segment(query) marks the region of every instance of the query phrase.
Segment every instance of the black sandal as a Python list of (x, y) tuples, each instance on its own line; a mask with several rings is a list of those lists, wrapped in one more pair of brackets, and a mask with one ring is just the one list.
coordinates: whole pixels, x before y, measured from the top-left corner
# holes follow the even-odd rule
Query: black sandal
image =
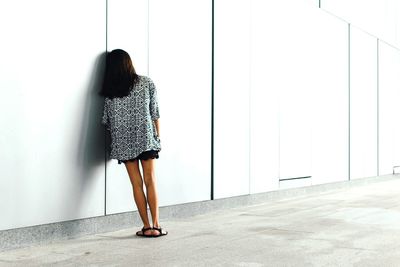
[(156, 235), (152, 235), (153, 237), (157, 237), (165, 235), (169, 234), (168, 233), (168, 231), (165, 231), (165, 233), (162, 232), (162, 228), (160, 227), (161, 228), (154, 227), (151, 229), (156, 230), (161, 234)]
[(145, 231), (149, 230), (153, 230), (152, 229), (151, 227), (146, 228), (144, 226), (141, 230), (142, 234), (140, 234), (139, 235), (140, 231), (136, 232), (136, 235), (139, 236), (147, 237), (151, 237), (154, 235), (145, 234)]

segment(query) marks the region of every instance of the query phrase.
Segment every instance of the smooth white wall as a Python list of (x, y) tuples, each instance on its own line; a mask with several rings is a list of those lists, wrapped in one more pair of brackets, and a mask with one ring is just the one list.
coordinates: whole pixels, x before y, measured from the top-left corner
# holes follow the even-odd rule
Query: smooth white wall
[(311, 111), (312, 89), (310, 83), (314, 78), (314, 72), (309, 69), (308, 62), (315, 60), (313, 41), (315, 37), (313, 27), (316, 21), (315, 14), (320, 12), (317, 8), (301, 1), (290, 1), (280, 2), (276, 1), (267, 8), (269, 21), (264, 25), (268, 25), (267, 31), (270, 35), (270, 41), (268, 46), (269, 56), (266, 60), (271, 70), (267, 78), (269, 85), (278, 93), (279, 105), (278, 111), (279, 115), (279, 179), (284, 179), (311, 176), (311, 142), (312, 120)]
[[(312, 182), (316, 184), (348, 179), (348, 24), (341, 20), (303, 1), (264, 1), (252, 0), (252, 42), (251, 81), (251, 122), (251, 176), (252, 190), (260, 192), (275, 188), (278, 179), (312, 176)], [(278, 166), (278, 175), (274, 177), (277, 162), (274, 157), (279, 159)], [(276, 116), (278, 116), (278, 139), (276, 135)]]
[(105, 37), (105, 23), (106, 15), (104, 2), (94, 1), (52, 1), (48, 0), (34, 1), (17, 0), (4, 3), (0, 10), (1, 40), (0, 86), (2, 94), (0, 109), (0, 143), (1, 151), (0, 207), (1, 213), (0, 230), (47, 223), (104, 215), (104, 133), (100, 124), (102, 109), (102, 100), (96, 93), (104, 65)]
[(365, 177), (377, 176), (377, 115), (377, 75), (378, 71), (377, 60), (377, 41), (374, 37), (355, 27), (351, 27), (350, 30), (350, 179)]
[(250, 192), (249, 169), (249, 117), (250, 63), (250, 1), (242, 0), (215, 0), (215, 23), (214, 74), (214, 159), (214, 178), (215, 198), (220, 198), (246, 194)]
[(311, 176), (311, 170), (311, 93), (310, 80), (314, 79), (314, 74), (304, 67), (309, 58), (313, 56), (312, 46), (309, 45), (311, 41), (309, 36), (313, 34), (311, 25), (315, 22), (309, 14), (318, 10), (305, 2), (288, 1), (287, 2), (252, 0), (251, 49), (251, 150), (251, 184), (252, 192), (259, 192), (277, 189), (279, 185), (279, 179)]
[(159, 201), (161, 206), (210, 199), (211, 181), (211, 29), (211, 1), (195, 0), (190, 1), (184, 0), (150, 0), (149, 35), (149, 74), (158, 89), (160, 112), (160, 133), (162, 149), (156, 163), (156, 172), (159, 191)]
[(316, 22), (313, 25), (313, 38), (311, 43), (314, 52), (313, 57), (307, 62), (307, 66), (314, 75), (314, 79), (309, 80), (312, 91), (312, 118), (313, 122), (312, 131), (312, 180), (313, 184), (317, 184), (333, 182), (348, 179), (348, 150), (349, 146), (348, 141), (349, 137), (348, 124), (348, 24), (341, 20), (322, 11), (316, 13), (314, 18)]
[(378, 91), (379, 97), (379, 175), (390, 174), (393, 170), (393, 166), (400, 166), (400, 142), (399, 138), (400, 134), (400, 124), (398, 123), (400, 114), (398, 106), (398, 101), (400, 98), (400, 50), (380, 41), (379, 44), (379, 87)]
[(250, 93), (250, 193), (255, 193), (276, 190), (279, 188), (279, 103), (279, 93), (276, 87), (277, 81), (280, 77), (275, 77), (277, 68), (275, 67), (277, 62), (279, 62), (279, 50), (276, 49), (278, 42), (273, 42), (275, 34), (275, 23), (271, 24), (272, 17), (270, 16), (276, 9), (271, 10), (271, 5), (269, 1), (257, 0), (252, 0), (251, 5), (251, 45), (250, 50), (251, 54)]

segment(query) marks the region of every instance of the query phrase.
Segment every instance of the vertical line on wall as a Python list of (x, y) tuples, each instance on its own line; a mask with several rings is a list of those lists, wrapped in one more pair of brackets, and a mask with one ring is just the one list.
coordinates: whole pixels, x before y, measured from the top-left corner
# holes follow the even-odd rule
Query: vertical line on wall
[(212, 0), (212, 6), (211, 10), (212, 12), (211, 39), (211, 92), (211, 195), (210, 197), (212, 201), (214, 198), (214, 0)]
[(249, 178), (248, 185), (248, 194), (251, 194), (251, 124), (251, 98), (252, 82), (251, 84), (252, 78), (252, 74), (251, 76), (252, 70), (252, 40), (252, 0), (250, 0), (249, 3), (249, 12), (250, 16), (249, 23), (249, 71), (249, 93), (248, 97), (249, 111), (248, 117), (249, 121), (248, 126), (249, 126), (248, 137), (249, 138), (248, 142), (248, 146), (249, 150), (248, 151), (248, 180)]
[(281, 95), (279, 91), (278, 93), (278, 154), (278, 164), (277, 162), (278, 168), (278, 172), (277, 170), (278, 178), (277, 176), (278, 183), (278, 187), (280, 186), (281, 170), (281, 120)]
[(377, 52), (376, 56), (377, 62), (377, 85), (376, 83), (377, 89), (377, 176), (379, 176), (379, 137), (379, 126), (380, 128), (379, 121), (379, 108), (380, 110), (379, 103), (379, 38), (377, 38)]
[(319, 0), (319, 8), (321, 8), (321, 0)]
[(352, 179), (351, 178), (351, 34), (351, 30), (350, 23), (348, 23), (348, 180)]
[[(107, 130), (105, 130), (104, 133), (104, 160), (104, 166), (105, 164), (104, 173), (105, 180), (104, 189), (104, 215), (107, 215), (107, 140)], [(105, 57), (108, 56), (107, 55), (108, 47), (108, 0), (105, 0), (105, 8), (106, 6), (105, 15), (105, 47), (106, 53)], [(106, 64), (107, 63), (105, 58), (105, 63)]]

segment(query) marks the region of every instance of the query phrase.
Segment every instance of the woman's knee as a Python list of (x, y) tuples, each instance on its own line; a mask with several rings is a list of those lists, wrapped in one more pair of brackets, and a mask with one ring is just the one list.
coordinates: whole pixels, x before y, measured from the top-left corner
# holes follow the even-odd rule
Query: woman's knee
[(134, 181), (132, 184), (133, 189), (139, 189), (143, 190), (143, 181), (141, 180), (139, 181)]
[(155, 181), (155, 177), (154, 172), (148, 171), (147, 173), (145, 170), (143, 174), (144, 178), (144, 182), (147, 188), (148, 187), (153, 185)]
[(152, 186), (155, 182), (154, 163), (154, 159), (149, 159), (145, 160), (141, 160), (141, 162), (143, 169), (143, 176), (146, 187)]

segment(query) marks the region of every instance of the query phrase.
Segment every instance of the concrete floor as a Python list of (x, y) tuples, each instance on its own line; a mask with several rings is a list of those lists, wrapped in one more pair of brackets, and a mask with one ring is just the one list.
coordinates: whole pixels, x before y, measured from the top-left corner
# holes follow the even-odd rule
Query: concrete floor
[(0, 266), (184, 266), (363, 266), (400, 266), (400, 179), (395, 179), (288, 199), (271, 201), (264, 204), (215, 212), (183, 219), (161, 221), (161, 225), (169, 231), (169, 235), (158, 238), (136, 238), (135, 233), (140, 227), (103, 234), (99, 234), (45, 245), (2, 252), (0, 256)]

